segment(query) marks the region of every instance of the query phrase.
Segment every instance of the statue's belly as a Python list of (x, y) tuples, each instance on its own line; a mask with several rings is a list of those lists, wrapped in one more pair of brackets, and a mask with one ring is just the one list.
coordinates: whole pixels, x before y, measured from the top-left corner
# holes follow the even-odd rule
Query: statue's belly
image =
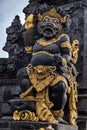
[(50, 66), (54, 66), (55, 65), (54, 62), (54, 58), (51, 56), (47, 54), (37, 54), (33, 56), (31, 60), (31, 64), (34, 66), (41, 65)]

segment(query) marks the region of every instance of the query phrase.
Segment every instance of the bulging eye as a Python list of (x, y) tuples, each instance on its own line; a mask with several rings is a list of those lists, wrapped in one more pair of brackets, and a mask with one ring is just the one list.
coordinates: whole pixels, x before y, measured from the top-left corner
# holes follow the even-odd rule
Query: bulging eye
[(55, 18), (54, 21), (55, 23), (59, 23), (59, 20)]
[(45, 22), (49, 20), (49, 17), (47, 15), (44, 19)]

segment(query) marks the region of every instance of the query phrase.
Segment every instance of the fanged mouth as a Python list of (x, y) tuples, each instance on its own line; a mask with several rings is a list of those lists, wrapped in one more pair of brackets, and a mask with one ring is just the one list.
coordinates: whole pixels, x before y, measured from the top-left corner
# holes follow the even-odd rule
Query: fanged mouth
[(54, 34), (54, 32), (53, 28), (49, 27), (45, 27), (43, 31), (45, 33), (48, 35), (50, 35)]

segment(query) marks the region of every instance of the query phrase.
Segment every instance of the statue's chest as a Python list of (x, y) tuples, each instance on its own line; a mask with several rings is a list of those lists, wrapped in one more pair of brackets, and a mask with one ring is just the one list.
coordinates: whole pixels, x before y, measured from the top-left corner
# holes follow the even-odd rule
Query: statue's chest
[(44, 51), (46, 51), (53, 54), (58, 53), (60, 53), (60, 47), (56, 44), (54, 43), (50, 45), (46, 46), (38, 45), (40, 44), (36, 43), (33, 48), (33, 52)]

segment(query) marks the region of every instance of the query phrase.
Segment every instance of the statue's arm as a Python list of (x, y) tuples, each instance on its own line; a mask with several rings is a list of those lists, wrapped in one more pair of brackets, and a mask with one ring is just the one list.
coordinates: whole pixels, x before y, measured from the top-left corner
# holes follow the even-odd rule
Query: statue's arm
[(65, 59), (67, 63), (70, 62), (70, 61), (72, 57), (72, 53), (71, 48), (70, 39), (68, 35), (66, 35), (61, 39), (60, 48), (61, 52), (61, 56)]
[(56, 63), (57, 63), (62, 66), (63, 66), (70, 62), (70, 61), (72, 57), (71, 46), (69, 36), (65, 34), (63, 37), (61, 37), (57, 44), (59, 44), (60, 48), (60, 55), (57, 55), (57, 53), (54, 57), (56, 60), (55, 59)]

